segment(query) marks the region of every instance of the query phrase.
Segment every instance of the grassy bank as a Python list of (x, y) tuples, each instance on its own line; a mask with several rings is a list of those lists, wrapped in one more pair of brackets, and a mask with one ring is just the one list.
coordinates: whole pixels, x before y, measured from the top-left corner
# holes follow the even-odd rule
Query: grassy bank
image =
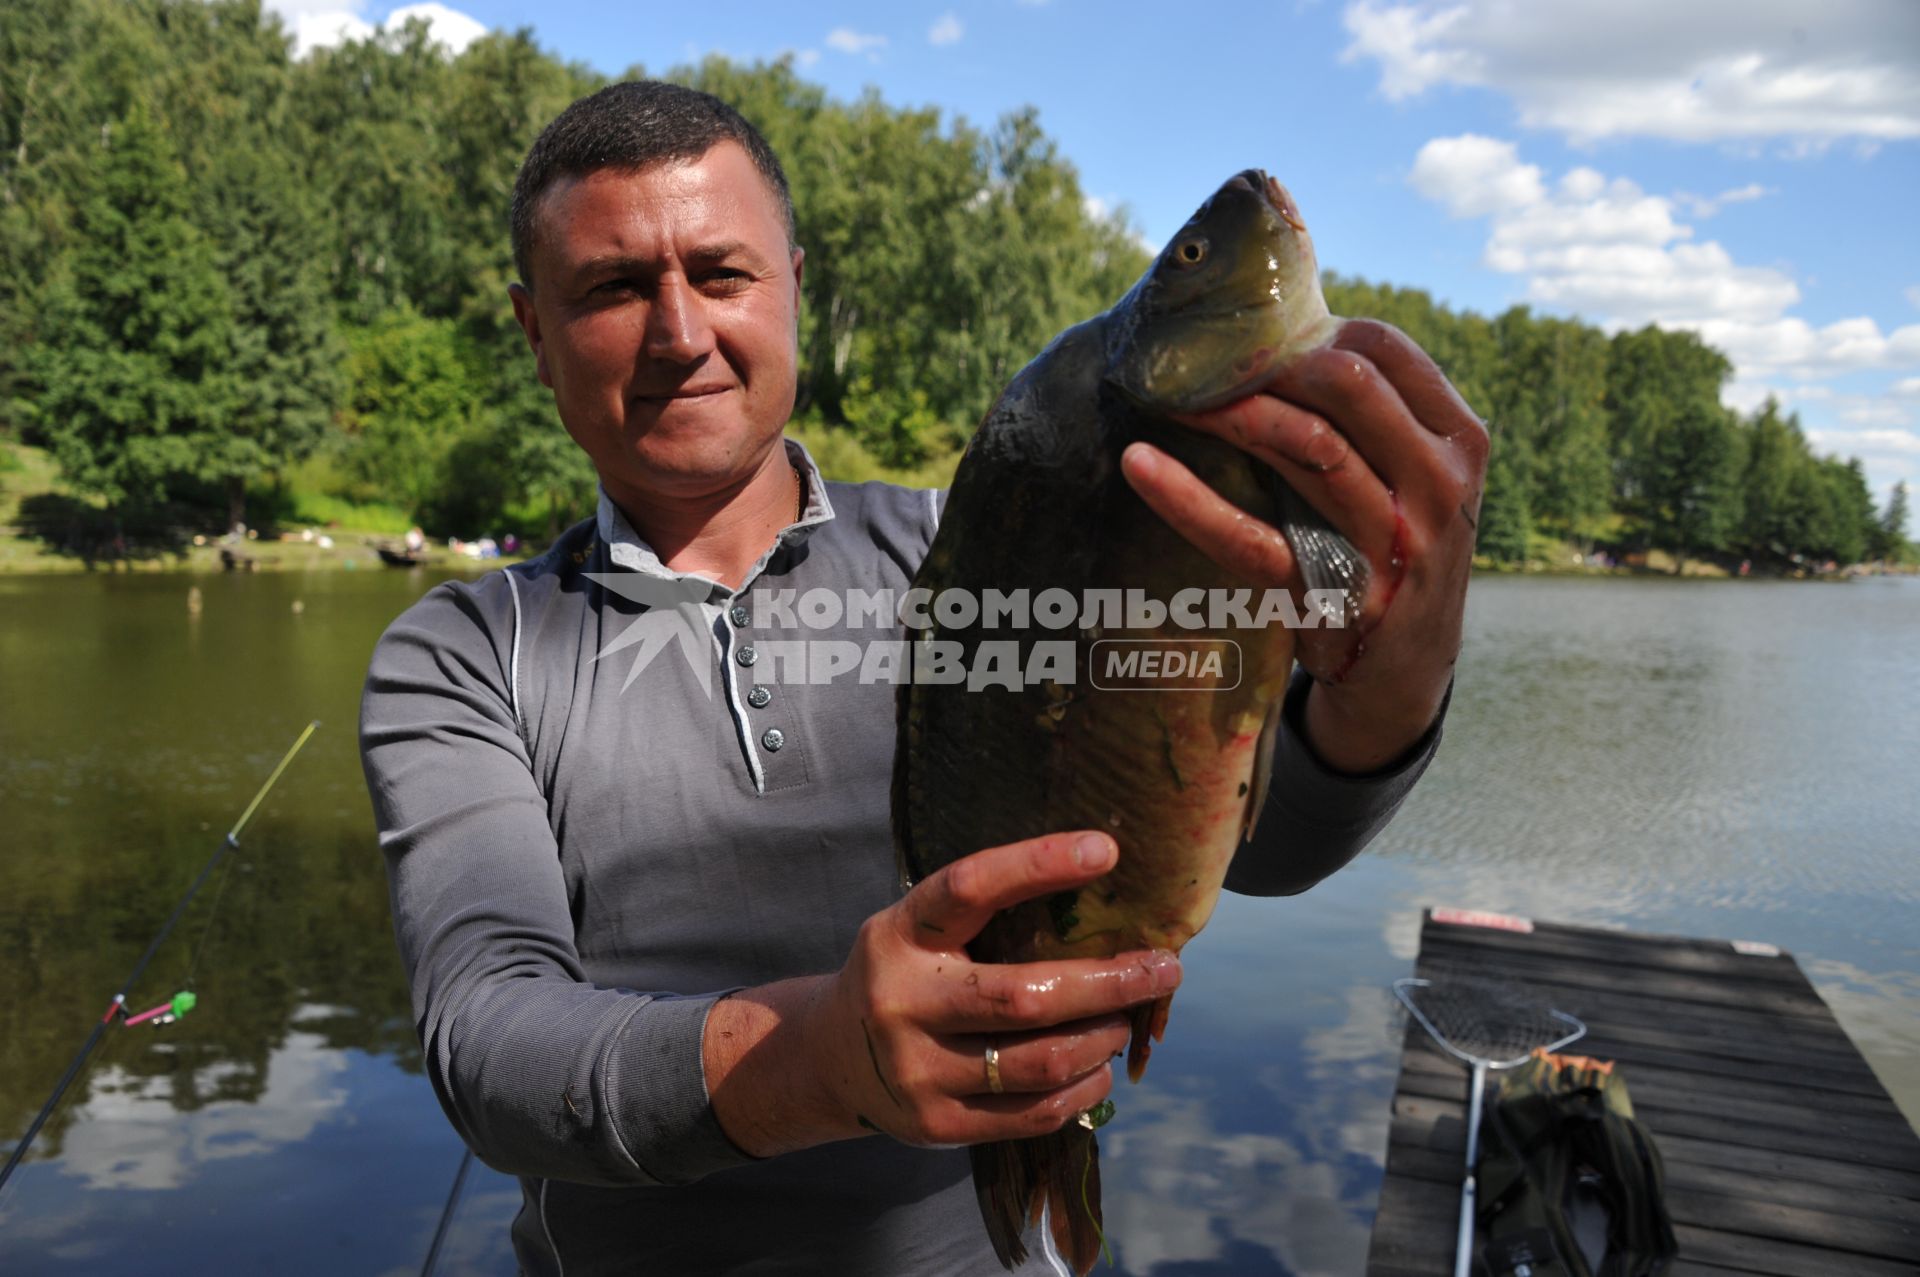
[[(225, 546), (203, 510), (183, 511), (159, 536), (149, 536), (115, 557), (103, 504), (69, 492), (52, 457), (41, 449), (0, 440), (0, 573), (49, 573), (100, 570), (139, 572), (224, 572), (223, 547), (246, 561), (248, 570), (352, 570), (382, 566), (375, 545), (398, 543), (414, 520), (398, 506), (342, 498), (340, 478), (318, 457), (291, 469), (270, 493), (262, 493), (250, 506), (272, 508), (272, 525), (238, 545)], [(850, 432), (798, 421), (788, 428), (788, 434), (804, 444), (828, 479), (850, 482), (882, 480), (914, 487), (943, 487), (950, 484), (960, 456), (958, 447), (937, 451), (912, 470), (882, 465)], [(514, 559), (472, 560), (436, 542), (422, 557), (434, 569), (479, 571)], [(77, 542), (97, 546), (91, 557), (72, 548)], [(519, 523), (538, 526), (542, 520), (528, 513)]]
[[(64, 486), (52, 457), (41, 449), (0, 441), (0, 574), (112, 571), (213, 573), (227, 570), (219, 538), (205, 534), (174, 536), (167, 545), (143, 545), (121, 558), (85, 555), (54, 547), (46, 529), (49, 509), (71, 516), (75, 511), (105, 518), (100, 505), (72, 495)], [(293, 470), (276, 494), (277, 528), (230, 547), (254, 571), (356, 570), (382, 567), (374, 546), (396, 543), (412, 523), (404, 509), (380, 503), (357, 503), (326, 492), (328, 475), (317, 462)], [(787, 433), (805, 444), (827, 478), (850, 483), (877, 479), (915, 487), (943, 487), (950, 484), (960, 457), (958, 450), (939, 453), (911, 471), (884, 467), (847, 432), (795, 422)], [(1588, 562), (1574, 543), (1535, 533), (1530, 537), (1526, 559), (1510, 562), (1475, 556), (1475, 571), (1499, 575), (1675, 576), (1673, 557), (1656, 549), (1603, 566)], [(426, 549), (422, 562), (437, 570), (480, 571), (515, 558), (476, 561), (438, 544)], [(1756, 567), (1753, 574), (1773, 579), (1785, 574), (1833, 580), (1868, 571), (1920, 575), (1920, 564), (1889, 566), (1867, 565), (1844, 572), (1782, 571)], [(1721, 562), (1689, 558), (1678, 576), (1725, 579), (1736, 574)]]
[[(162, 540), (136, 544), (119, 558), (103, 547), (90, 556), (58, 545), (61, 529), (84, 525), (93, 530), (107, 518), (102, 504), (73, 494), (61, 480), (56, 462), (42, 449), (0, 441), (0, 573), (27, 574), (90, 571), (218, 573), (228, 569), (222, 550), (227, 548), (243, 570), (353, 570), (384, 567), (374, 550), (377, 543), (396, 541), (410, 525), (405, 512), (388, 505), (351, 503), (294, 482), (278, 495), (278, 530), (251, 534), (245, 541), (225, 547), (217, 536), (174, 529)], [(439, 545), (424, 553), (425, 564), (436, 569), (477, 571), (509, 560), (475, 561)]]

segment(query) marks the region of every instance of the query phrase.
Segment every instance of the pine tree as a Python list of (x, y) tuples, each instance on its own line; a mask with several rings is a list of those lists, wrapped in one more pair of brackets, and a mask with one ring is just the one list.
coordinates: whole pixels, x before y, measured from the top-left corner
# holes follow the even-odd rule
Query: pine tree
[(225, 373), (230, 338), (228, 298), (208, 244), (189, 217), (187, 182), (166, 135), (137, 104), (116, 127), (107, 130), (92, 183), (75, 216), (74, 249), (48, 294), (38, 354), (43, 383), (33, 413), (71, 486), (104, 499), (118, 517), (122, 506), (161, 500), (170, 477), (198, 472), (201, 452), (227, 419), (232, 387)]
[(1894, 487), (1886, 509), (1878, 520), (1873, 538), (1873, 557), (1891, 563), (1905, 562), (1911, 548), (1907, 539), (1907, 524), (1909, 512), (1909, 485), (1904, 480)]
[(1533, 524), (1530, 496), (1525, 477), (1525, 458), (1510, 436), (1496, 435), (1493, 441), (1476, 538), (1476, 550), (1497, 561), (1518, 562), (1526, 559), (1529, 531)]

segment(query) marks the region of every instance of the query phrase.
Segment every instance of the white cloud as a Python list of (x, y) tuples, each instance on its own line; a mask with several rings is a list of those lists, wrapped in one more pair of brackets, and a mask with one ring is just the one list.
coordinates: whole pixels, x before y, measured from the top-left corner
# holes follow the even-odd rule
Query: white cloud
[(1812, 403), (1824, 404), (1834, 400), (1833, 388), (1823, 385), (1798, 383), (1782, 385), (1736, 377), (1723, 389), (1722, 400), (1726, 405), (1744, 414), (1750, 414), (1762, 406), (1771, 397), (1786, 409)]
[(1889, 421), (1855, 429), (1811, 428), (1805, 431), (1806, 440), (1817, 450), (1842, 457), (1858, 457), (1862, 462), (1876, 499), (1882, 502), (1895, 484), (1902, 482), (1920, 485), (1920, 434)]
[(953, 12), (949, 11), (941, 16), (930, 29), (928, 35), (929, 42), (937, 47), (958, 42), (964, 36), (964, 28), (960, 20)]
[(270, 10), (280, 13), (294, 37), (293, 57), (297, 60), (306, 58), (315, 48), (336, 46), (351, 41), (363, 40), (374, 34), (374, 28), (352, 11), (335, 8), (322, 9), (298, 7), (283, 0), (274, 0), (268, 6)]
[[(1920, 397), (1920, 376), (1906, 376), (1884, 394), (1841, 393), (1817, 382), (1842, 375), (1920, 372), (1920, 322), (1885, 330), (1870, 316), (1849, 317), (1818, 326), (1790, 312), (1801, 300), (1801, 284), (1783, 269), (1740, 264), (1719, 242), (1699, 239), (1680, 213), (1686, 198), (1648, 193), (1633, 182), (1581, 165), (1550, 183), (1539, 167), (1525, 162), (1512, 142), (1470, 134), (1429, 141), (1418, 154), (1408, 176), (1409, 184), (1456, 216), (1488, 221), (1484, 265), (1523, 280), (1527, 301), (1583, 317), (1609, 330), (1650, 325), (1694, 331), (1730, 358), (1736, 374), (1722, 396), (1731, 407), (1751, 412), (1771, 393), (1785, 402), (1818, 403), (1820, 423), (1879, 428), (1910, 443), (1891, 444), (1871, 431), (1827, 432), (1832, 439), (1866, 461), (1877, 490), (1920, 469), (1898, 460), (1920, 444), (1911, 414), (1893, 396)], [(1752, 196), (1745, 187), (1714, 197), (1715, 204)]]
[(889, 43), (885, 35), (861, 33), (846, 27), (832, 29), (823, 42), (834, 50), (856, 56), (864, 55), (871, 61), (877, 61), (881, 50)]
[(1920, 324), (1907, 325), (1884, 334), (1873, 318), (1857, 317), (1816, 327), (1797, 317), (1785, 316), (1768, 319), (1708, 319), (1662, 325), (1695, 328), (1708, 342), (1725, 351), (1746, 374), (1779, 375), (1810, 379), (1861, 371), (1906, 369), (1920, 364)]
[(1714, 196), (1704, 197), (1685, 192), (1676, 192), (1673, 199), (1695, 217), (1704, 219), (1712, 216), (1726, 205), (1755, 200), (1777, 192), (1758, 183), (1750, 183), (1741, 187), (1730, 189)]
[[(1648, 193), (1631, 180), (1576, 166), (1549, 187), (1539, 167), (1523, 162), (1513, 142), (1471, 134), (1430, 140), (1415, 157), (1409, 183), (1457, 217), (1491, 219), (1483, 262), (1492, 269), (1524, 278), (1529, 301), (1582, 315), (1611, 329), (1653, 324), (1694, 330), (1727, 353), (1747, 380), (1784, 376), (1810, 379), (1852, 371), (1899, 368), (1920, 362), (1920, 323), (1883, 332), (1872, 318), (1848, 318), (1818, 328), (1786, 312), (1801, 300), (1800, 285), (1775, 267), (1741, 265), (1718, 241), (1696, 241), (1694, 228), (1678, 217), (1681, 198)], [(1714, 198), (1718, 202), (1755, 197), (1747, 186)]]
[(381, 29), (399, 30), (411, 17), (426, 20), (432, 39), (456, 57), (489, 30), (483, 23), (459, 10), (434, 2), (405, 5), (391, 11), (383, 23), (374, 24), (365, 19), (366, 0), (356, 0), (344, 7), (336, 0), (268, 0), (266, 9), (281, 16), (295, 38), (293, 57), (301, 60), (317, 48), (337, 46), (345, 42), (367, 39)]
[(1907, 288), (1904, 294), (1908, 301), (1917, 307), (1920, 307), (1920, 285), (1915, 285)]
[(1516, 4), (1509, 0), (1353, 0), (1343, 15), (1351, 39), (1342, 60), (1376, 62), (1381, 94), (1398, 102), (1440, 87), (1483, 87), (1511, 96), (1525, 125), (1553, 129), (1581, 141), (1617, 136), (1655, 136), (1689, 141), (1786, 138), (1816, 144), (1847, 137), (1871, 142), (1920, 137), (1920, 5), (1908, 0), (1824, 0), (1815, 16), (1801, 0), (1563, 0), (1550, 4)]
[(433, 39), (448, 48), (456, 57), (472, 43), (487, 33), (486, 25), (467, 14), (438, 3), (428, 2), (407, 5), (394, 9), (382, 27), (397, 30), (412, 18), (427, 20)]
[(1410, 179), (1420, 193), (1446, 206), (1454, 217), (1478, 217), (1501, 210), (1524, 207), (1540, 200), (1545, 195), (1539, 167), (1519, 163), (1515, 144), (1478, 135), (1469, 134), (1431, 140), (1418, 153)]
[[(1904, 427), (1912, 420), (1911, 413), (1901, 405), (1886, 399), (1867, 397), (1854, 397), (1838, 405), (1837, 414), (1842, 420), (1854, 425)], [(1884, 430), (1868, 430), (1859, 432), (1869, 444), (1889, 450), (1920, 455), (1920, 435), (1911, 434), (1904, 429)]]

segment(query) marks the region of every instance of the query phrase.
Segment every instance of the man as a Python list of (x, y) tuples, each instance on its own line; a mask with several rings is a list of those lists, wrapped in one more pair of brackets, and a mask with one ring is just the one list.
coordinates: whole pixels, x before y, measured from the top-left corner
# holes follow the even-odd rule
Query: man
[[(997, 908), (1092, 881), (1117, 855), (1104, 832), (1067, 832), (973, 855), (899, 894), (887, 828), (894, 689), (887, 684), (769, 685), (753, 668), (777, 618), (754, 614), (753, 590), (904, 591), (934, 532), (939, 494), (826, 482), (781, 431), (794, 402), (802, 261), (780, 165), (751, 126), (716, 100), (672, 85), (617, 84), (568, 108), (535, 142), (515, 186), (513, 307), (567, 429), (599, 470), (601, 510), (534, 562), (433, 591), (394, 624), (374, 654), (363, 710), (362, 745), (430, 1077), (451, 1121), (486, 1162), (523, 1179), (513, 1244), (527, 1272), (998, 1273), (973, 1201), (963, 1145), (1051, 1130), (1106, 1095), (1128, 1008), (1172, 990), (1180, 967), (1169, 953), (1011, 967), (970, 963), (962, 946)], [(1433, 753), (1455, 656), (1486, 438), (1427, 358), (1389, 328), (1355, 323), (1271, 390), (1193, 422), (1270, 462), (1376, 565), (1367, 653), (1333, 686), (1296, 679), (1260, 844), (1241, 849), (1229, 885), (1258, 893), (1298, 892), (1347, 861), (1388, 818)], [(1195, 543), (1257, 582), (1298, 585), (1284, 539), (1237, 513), (1170, 458), (1138, 446), (1124, 461), (1141, 496)], [(671, 627), (631, 639), (670, 611), (696, 627), (676, 646)], [(1302, 660), (1324, 673), (1345, 656), (1307, 647)]]

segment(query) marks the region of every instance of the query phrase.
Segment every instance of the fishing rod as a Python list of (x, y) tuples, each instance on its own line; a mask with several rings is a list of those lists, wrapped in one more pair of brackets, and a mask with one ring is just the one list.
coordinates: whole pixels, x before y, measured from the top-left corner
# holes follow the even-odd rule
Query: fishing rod
[(200, 888), (228, 853), (238, 847), (238, 836), (295, 756), (319, 726), (318, 720), (310, 722), (279, 762), (182, 897), (110, 1003), (105, 1012), (0, 1171), (0, 1191), (5, 1185), (27, 1150), (116, 1017), (126, 1018), (129, 1024), (164, 1015), (183, 1015), (194, 1004), (194, 995), (189, 992), (177, 994), (171, 1002), (134, 1017), (126, 1017), (125, 1004), (128, 993), (176, 925)]
[(420, 1277), (432, 1277), (440, 1252), (459, 1202), (464, 1182), (473, 1158), (470, 1146), (464, 1153), (422, 1267)]

